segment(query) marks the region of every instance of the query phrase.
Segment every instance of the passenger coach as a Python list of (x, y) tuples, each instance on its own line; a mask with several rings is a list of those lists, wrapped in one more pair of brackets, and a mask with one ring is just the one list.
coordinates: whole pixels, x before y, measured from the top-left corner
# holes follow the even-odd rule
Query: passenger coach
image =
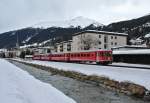
[(75, 52), (61, 53), (45, 54), (34, 55), (33, 58), (33, 60), (42, 60), (51, 61), (55, 61), (70, 62), (80, 62), (84, 63), (89, 62), (96, 62), (98, 64), (108, 64), (112, 62), (112, 51), (110, 50), (98, 50), (96, 51), (87, 51)]

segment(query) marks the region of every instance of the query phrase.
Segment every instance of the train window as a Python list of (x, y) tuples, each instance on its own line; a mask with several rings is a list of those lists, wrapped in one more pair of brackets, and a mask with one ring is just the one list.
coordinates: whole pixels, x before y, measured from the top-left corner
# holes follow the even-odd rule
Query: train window
[(105, 53), (101, 52), (101, 56), (104, 56), (104, 54)]
[(83, 57), (83, 54), (80, 55)]
[(90, 55), (91, 54), (87, 54), (88, 58)]
[(75, 54), (75, 57), (77, 57), (77, 54)]
[(99, 56), (101, 56), (101, 53), (99, 51)]
[(80, 54), (78, 54), (78, 57), (80, 57)]

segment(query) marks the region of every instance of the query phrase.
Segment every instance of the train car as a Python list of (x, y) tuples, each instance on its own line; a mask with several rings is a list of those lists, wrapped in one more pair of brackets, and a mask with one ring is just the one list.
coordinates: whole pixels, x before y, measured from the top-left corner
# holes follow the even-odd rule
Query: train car
[(33, 58), (35, 60), (39, 60), (54, 61), (69, 62), (96, 62), (98, 64), (108, 64), (112, 62), (112, 51), (110, 50), (98, 50), (96, 51), (83, 51), (77, 52), (61, 53), (46, 54), (34, 55)]
[(38, 55), (33, 55), (32, 59), (35, 60), (41, 60), (41, 55), (37, 54)]
[(50, 61), (51, 59), (51, 54), (41, 54), (41, 56), (40, 54), (41, 60), (46, 61)]
[(110, 50), (100, 50), (96, 51), (88, 51), (78, 52), (70, 53), (70, 61), (75, 62), (96, 62), (98, 64), (108, 64), (112, 62), (112, 51)]
[(69, 62), (70, 58), (70, 53), (53, 53), (55, 54), (51, 54), (51, 60), (54, 61), (60, 61)]
[(96, 61), (95, 57), (96, 59), (96, 52), (94, 51), (86, 52), (88, 51), (84, 52), (78, 52), (70, 53), (70, 61), (75, 62), (79, 62), (92, 61), (90, 62), (94, 61), (92, 62)]
[(96, 51), (96, 63), (99, 64), (107, 64), (112, 63), (113, 58), (112, 57), (112, 51), (110, 50), (103, 50), (99, 51)]

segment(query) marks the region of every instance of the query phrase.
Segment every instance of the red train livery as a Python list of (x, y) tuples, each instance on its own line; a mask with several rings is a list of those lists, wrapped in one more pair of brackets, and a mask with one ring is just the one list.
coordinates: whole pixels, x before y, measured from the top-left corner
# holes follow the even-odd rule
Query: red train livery
[(55, 61), (70, 62), (84, 62), (82, 63), (87, 62), (96, 62), (98, 64), (108, 64), (112, 62), (112, 51), (110, 50), (98, 50), (96, 51), (88, 51), (76, 52), (60, 53), (47, 54), (43, 54), (33, 55), (33, 60), (38, 60), (51, 61)]

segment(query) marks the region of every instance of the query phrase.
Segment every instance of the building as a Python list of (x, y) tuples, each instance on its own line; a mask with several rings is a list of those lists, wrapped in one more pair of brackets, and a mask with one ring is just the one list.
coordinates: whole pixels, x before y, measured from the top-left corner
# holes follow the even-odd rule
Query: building
[(72, 40), (67, 41), (63, 42), (63, 52), (70, 52), (72, 49)]
[(89, 30), (80, 32), (74, 34), (72, 38), (72, 51), (88, 50), (106, 49), (110, 49), (114, 47), (122, 46), (127, 45), (127, 38), (128, 34), (124, 33), (111, 32), (101, 31), (92, 30)]
[(55, 46), (55, 52), (63, 52), (63, 42), (59, 42), (61, 43), (56, 43)]
[(65, 41), (58, 43), (55, 44), (56, 50), (54, 51), (59, 52), (68, 52), (72, 51), (72, 40), (68, 40), (70, 41)]

